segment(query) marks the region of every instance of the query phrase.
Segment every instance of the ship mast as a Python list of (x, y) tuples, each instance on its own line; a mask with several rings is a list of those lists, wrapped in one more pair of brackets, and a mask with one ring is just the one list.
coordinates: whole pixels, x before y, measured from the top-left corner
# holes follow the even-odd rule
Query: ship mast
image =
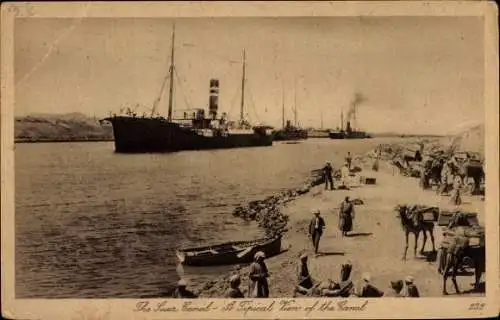
[(343, 109), (341, 109), (341, 130), (343, 130)]
[(283, 83), (282, 92), (282, 128), (285, 128), (285, 96), (284, 85)]
[(240, 115), (240, 123), (243, 123), (244, 117), (244, 103), (245, 99), (244, 95), (245, 91), (245, 83), (246, 63), (246, 56), (245, 49), (243, 49), (243, 60), (242, 83), (242, 92), (241, 96)]
[(297, 103), (296, 86), (296, 81), (295, 79), (294, 86), (294, 121), (296, 127), (297, 125)]
[(154, 102), (151, 111), (151, 116), (154, 116), (158, 107), (158, 105), (162, 97), (163, 92), (168, 78), (170, 78), (169, 83), (170, 81), (170, 88), (169, 105), (168, 120), (171, 121), (172, 113), (172, 107), (173, 87), (174, 65), (174, 51), (175, 29), (175, 25), (174, 23), (172, 34), (172, 48), (170, 65), (168, 74), (164, 77), (159, 93)]
[(173, 26), (171, 46), (171, 56), (170, 71), (169, 92), (169, 98), (168, 115), (168, 119), (169, 123), (172, 119), (173, 97), (173, 90), (174, 70), (174, 57), (175, 49), (174, 51), (175, 45), (175, 23)]

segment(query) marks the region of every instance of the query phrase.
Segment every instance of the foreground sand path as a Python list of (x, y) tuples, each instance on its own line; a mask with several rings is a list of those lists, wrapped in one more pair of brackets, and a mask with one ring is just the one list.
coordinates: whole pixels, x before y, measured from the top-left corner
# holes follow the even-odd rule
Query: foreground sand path
[[(290, 250), (279, 256), (269, 259), (267, 263), (271, 273), (270, 284), (272, 297), (291, 296), (296, 279), (295, 270), (296, 257), (304, 250), (311, 253), (312, 249), (307, 234), (307, 227), (312, 216), (311, 210), (320, 209), (327, 225), (319, 250), (325, 254), (317, 257), (311, 255), (309, 264), (311, 274), (314, 278), (324, 280), (329, 278), (336, 280), (340, 277), (340, 264), (348, 259), (353, 263), (352, 279), (357, 281), (363, 272), (369, 272), (372, 277), (372, 282), (381, 289), (387, 291), (391, 280), (400, 279), (407, 275), (414, 276), (422, 296), (441, 296), (441, 278), (437, 271), (436, 262), (429, 262), (424, 258), (413, 259), (413, 248), (414, 238), (411, 234), (407, 261), (401, 260), (404, 247), (404, 233), (393, 209), (396, 204), (411, 203), (453, 208), (449, 204), (449, 198), (437, 196), (434, 192), (421, 190), (418, 185), (418, 179), (407, 178), (392, 173), (392, 169), (386, 167), (384, 172), (362, 172), (359, 174), (377, 178), (377, 185), (364, 185), (348, 190), (325, 191), (322, 186), (314, 188), (307, 194), (288, 204), (283, 210), (290, 217), (289, 230), (284, 239), (286, 245), (290, 245)], [(363, 200), (365, 204), (357, 206), (353, 233), (359, 234), (343, 239), (337, 227), (338, 217), (337, 218), (338, 206), (346, 195)], [(477, 197), (463, 197), (464, 202), (463, 209), (478, 212), (482, 221), (484, 203)], [(471, 275), (457, 277), (461, 291), (469, 290), (474, 279)], [(437, 248), (440, 240), (440, 229), (435, 228)], [(448, 292), (455, 294), (450, 281), (448, 282)], [(425, 250), (430, 251), (432, 247), (429, 239)], [(422, 242), (422, 235), (419, 240), (419, 249)]]

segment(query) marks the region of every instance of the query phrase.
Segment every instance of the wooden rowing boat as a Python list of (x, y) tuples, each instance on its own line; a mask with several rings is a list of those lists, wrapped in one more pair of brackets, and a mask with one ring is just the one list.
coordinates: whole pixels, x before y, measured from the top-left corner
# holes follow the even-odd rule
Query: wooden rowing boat
[(270, 257), (279, 254), (281, 251), (281, 241), (282, 235), (272, 238), (268, 238), (251, 241), (243, 241), (229, 242), (217, 245), (203, 247), (182, 249), (177, 251), (177, 256), (181, 264), (193, 266), (204, 266), (225, 265), (245, 263), (251, 262), (256, 252), (261, 251), (265, 253), (266, 257)]

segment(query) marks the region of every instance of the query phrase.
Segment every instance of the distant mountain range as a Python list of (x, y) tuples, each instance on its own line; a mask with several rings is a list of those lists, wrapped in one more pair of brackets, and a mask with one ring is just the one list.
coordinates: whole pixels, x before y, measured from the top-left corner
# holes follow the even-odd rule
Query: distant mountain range
[(70, 141), (108, 141), (113, 140), (113, 134), (111, 125), (105, 123), (101, 124), (98, 119), (92, 118), (80, 113), (69, 113), (67, 114), (34, 114), (15, 118), (15, 122), (14, 129), (16, 142), (47, 142)]

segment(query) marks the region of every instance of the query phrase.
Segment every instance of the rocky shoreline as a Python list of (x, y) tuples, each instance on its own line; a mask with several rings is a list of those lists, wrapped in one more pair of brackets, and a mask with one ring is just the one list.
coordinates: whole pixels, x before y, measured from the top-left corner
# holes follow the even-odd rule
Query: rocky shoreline
[(285, 204), (296, 199), (296, 198), (309, 192), (311, 188), (324, 183), (324, 178), (318, 170), (313, 170), (310, 178), (306, 181), (305, 185), (299, 188), (291, 189), (284, 191), (276, 195), (270, 196), (262, 200), (252, 201), (246, 206), (239, 206), (234, 209), (233, 216), (242, 218), (247, 221), (254, 221), (258, 222), (258, 226), (264, 228), (268, 237), (279, 235), (287, 231), (286, 227), (288, 219), (289, 218), (280, 211), (281, 207)]
[[(324, 183), (324, 178), (320, 169), (313, 170), (302, 187), (289, 189), (281, 192), (275, 195), (269, 196), (262, 200), (251, 201), (245, 206), (238, 206), (233, 211), (233, 216), (241, 218), (247, 221), (256, 221), (259, 227), (264, 228), (267, 237), (271, 237), (282, 234), (288, 231), (287, 224), (289, 217), (281, 212), (282, 207), (287, 203), (296, 200), (297, 198), (310, 192), (311, 188), (320, 185)], [(233, 271), (214, 280), (206, 282), (198, 291), (198, 294), (202, 297), (221, 297), (229, 286), (229, 278), (235, 273), (247, 267), (248, 266), (235, 266)], [(248, 272), (239, 272), (242, 278), (242, 283), (246, 283)], [(242, 287), (243, 294), (247, 288)]]

